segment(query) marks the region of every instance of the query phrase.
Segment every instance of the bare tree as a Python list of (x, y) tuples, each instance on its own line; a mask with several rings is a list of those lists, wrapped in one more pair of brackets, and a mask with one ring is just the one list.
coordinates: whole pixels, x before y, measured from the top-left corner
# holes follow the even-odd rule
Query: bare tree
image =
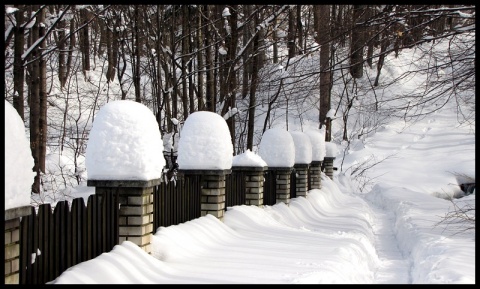
[(350, 72), (353, 78), (361, 78), (363, 75), (363, 64), (364, 58), (363, 58), (365, 42), (364, 29), (363, 24), (366, 12), (365, 5), (353, 5), (353, 13), (352, 17), (353, 21), (353, 26), (351, 34), (350, 63), (351, 61)]
[(22, 54), (24, 53), (24, 42), (25, 44), (24, 32), (25, 28), (24, 17), (25, 9), (24, 5), (14, 5), (18, 9), (15, 13), (14, 40), (14, 63), (13, 80), (14, 84), (13, 103), (14, 108), (16, 109), (23, 121), (24, 118), (24, 80), (25, 76), (22, 58)]
[(82, 54), (82, 65), (85, 77), (88, 79), (88, 72), (90, 69), (90, 49), (89, 30), (87, 25), (90, 21), (89, 16), (90, 18), (88, 9), (85, 7), (81, 9), (80, 10), (80, 17), (82, 25), (83, 25), (87, 26), (85, 28), (81, 30), (80, 39), (80, 46)]
[(330, 48), (331, 44), (330, 29), (330, 5), (315, 5), (314, 10), (314, 14), (316, 33), (317, 37), (316, 40), (320, 47), (320, 105), (319, 120), (320, 128), (325, 125), (326, 129), (326, 140), (329, 141), (331, 137), (331, 123), (327, 118), (327, 114), (330, 109), (331, 86), (332, 86), (330, 66)]

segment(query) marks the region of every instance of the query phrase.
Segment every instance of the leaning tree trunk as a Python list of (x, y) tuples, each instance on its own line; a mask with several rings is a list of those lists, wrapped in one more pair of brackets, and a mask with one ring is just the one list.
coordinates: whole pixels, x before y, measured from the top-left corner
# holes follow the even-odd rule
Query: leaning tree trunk
[(136, 68), (135, 69), (134, 81), (135, 85), (135, 96), (136, 102), (140, 103), (142, 102), (141, 93), (141, 62), (140, 64), (141, 59), (140, 57), (141, 49), (140, 32), (139, 26), (140, 24), (139, 9), (138, 7), (134, 9), (135, 13), (135, 48), (134, 47), (135, 54), (135, 60), (136, 58), (135, 64)]
[[(248, 118), (247, 141), (247, 149), (253, 152), (254, 122), (255, 124), (256, 95), (256, 91), (258, 80), (258, 73), (259, 67), (260, 57), (257, 52), (253, 58), (252, 69), (252, 79), (250, 87), (249, 110)], [(259, 43), (259, 37), (264, 35), (258, 35), (261, 33), (257, 33), (254, 37), (253, 46), (253, 50), (255, 53), (258, 49)], [(257, 26), (258, 21), (255, 17), (255, 26)]]
[[(237, 82), (235, 69), (236, 51), (238, 45), (237, 14), (237, 5), (232, 5), (231, 14), (228, 18), (228, 22), (230, 27), (230, 34), (226, 36), (226, 45), (228, 50), (227, 54), (225, 71), (226, 73), (225, 80), (226, 78), (226, 89), (225, 94), (227, 95), (224, 106), (222, 111), (222, 115), (223, 115), (236, 106), (236, 84)], [(235, 153), (235, 143), (236, 145), (235, 136), (235, 116), (230, 116), (226, 121), (230, 131), (232, 144), (233, 144), (233, 150)]]

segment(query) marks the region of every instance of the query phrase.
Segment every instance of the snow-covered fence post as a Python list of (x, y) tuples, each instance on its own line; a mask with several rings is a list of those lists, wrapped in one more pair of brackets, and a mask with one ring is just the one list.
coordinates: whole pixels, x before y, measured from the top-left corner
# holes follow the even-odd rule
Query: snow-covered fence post
[(226, 175), (231, 173), (233, 153), (233, 147), (229, 130), (225, 120), (219, 115), (215, 113), (206, 111), (198, 111), (189, 115), (184, 124), (178, 147), (178, 156), (177, 161), (179, 168), (179, 174), (190, 175), (194, 174), (201, 175), (202, 188), (201, 197), (201, 217), (210, 214), (223, 221), (225, 210), (225, 197)]
[(5, 100), (5, 187), (4, 191), (5, 209), (5, 225), (4, 229), (5, 235), (4, 251), (5, 267), (5, 284), (19, 284), (20, 280), (20, 230), (21, 218), (32, 214), (31, 199), (31, 188), (36, 174), (32, 169), (34, 165), (30, 144), (25, 134), (25, 128), (23, 120), (13, 106)]
[(324, 159), (326, 151), (325, 144), (325, 131), (322, 129), (310, 129), (304, 132), (309, 136), (311, 142), (312, 148), (312, 161), (309, 168), (310, 188), (308, 189), (321, 189), (321, 171), (322, 163)]
[(19, 284), (20, 266), (20, 221), (21, 217), (27, 216), (31, 214), (31, 205), (13, 208), (5, 210), (5, 228), (4, 226), (5, 235), (5, 284)]
[(295, 188), (296, 198), (301, 196), (306, 197), (308, 189), (308, 170), (309, 166), (312, 161), (312, 147), (311, 142), (309, 136), (302, 132), (298, 131), (292, 131), (290, 133), (294, 142), (295, 148), (295, 163), (294, 167), (296, 175), (296, 184)]
[(153, 224), (153, 188), (161, 183), (163, 169), (165, 165), (165, 160), (162, 154), (163, 144), (155, 117), (150, 109), (142, 104), (127, 100), (120, 100), (108, 103), (101, 108), (96, 117), (90, 134), (86, 152), (86, 165), (88, 177), (87, 186), (95, 186), (95, 193), (101, 196), (102, 201), (108, 201), (114, 213), (118, 208), (118, 243), (125, 241), (131, 241), (148, 253), (151, 253), (151, 238), (154, 231)]
[(261, 167), (235, 168), (238, 169), (245, 169), (246, 179), (246, 194), (245, 205), (263, 206), (264, 177), (264, 171), (269, 168), (265, 166), (266, 167)]
[(270, 170), (274, 170), (276, 173), (276, 203), (282, 202), (288, 205), (290, 201), (290, 180), (291, 172), (293, 168), (295, 160), (295, 147), (292, 136), (286, 130), (279, 128), (270, 128), (272, 129), (266, 130), (259, 145), (259, 155), (267, 164)]
[(295, 164), (294, 167), (296, 174), (296, 196), (299, 197), (305, 197), (307, 196), (308, 188), (308, 174), (309, 164)]
[(326, 143), (326, 155), (324, 159), (324, 163), (325, 173), (329, 178), (333, 180), (333, 174), (334, 168), (333, 164), (337, 154), (338, 154), (338, 149), (335, 143), (327, 142)]
[(266, 162), (258, 155), (248, 150), (246, 152), (233, 157), (233, 170), (244, 171), (245, 175), (245, 205), (263, 206), (264, 179), (264, 173), (268, 168)]

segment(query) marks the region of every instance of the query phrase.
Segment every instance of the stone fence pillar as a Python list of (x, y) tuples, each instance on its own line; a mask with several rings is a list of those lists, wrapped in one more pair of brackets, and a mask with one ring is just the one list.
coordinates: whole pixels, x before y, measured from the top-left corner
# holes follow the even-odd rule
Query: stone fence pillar
[(124, 241), (130, 241), (136, 244), (150, 255), (151, 251), (151, 238), (154, 232), (153, 223), (153, 188), (161, 183), (161, 178), (147, 181), (135, 180), (88, 180), (86, 185), (95, 187), (95, 193), (101, 196), (108, 194), (118, 194), (120, 207), (118, 225), (119, 223), (119, 238), (118, 243), (120, 244)]
[(276, 203), (278, 203), (282, 202), (288, 205), (290, 202), (290, 180), (291, 172), (293, 168), (289, 167), (271, 167), (270, 170), (275, 170), (277, 175), (276, 180)]
[(321, 173), (322, 161), (312, 161), (309, 169), (310, 177), (310, 182), (311, 188), (308, 189), (321, 189)]
[(201, 175), (202, 190), (201, 195), (201, 217), (209, 214), (213, 215), (223, 222), (226, 207), (225, 202), (226, 175), (231, 173), (231, 170), (179, 170), (179, 173), (186, 175)]
[(296, 173), (296, 194), (297, 198), (302, 196), (306, 198), (309, 187), (308, 189), (308, 172), (309, 164), (295, 164), (294, 166)]
[(23, 206), (5, 210), (5, 257), (5, 284), (19, 284), (20, 264), (20, 218), (31, 214), (31, 206)]
[(245, 185), (246, 192), (245, 201), (245, 205), (263, 206), (264, 181), (264, 171), (268, 169), (268, 167), (248, 167), (236, 166), (232, 168), (235, 170), (244, 171), (246, 176)]
[(333, 163), (335, 159), (335, 157), (325, 157), (324, 160), (324, 167), (325, 173), (329, 178), (333, 180), (333, 172), (334, 170)]

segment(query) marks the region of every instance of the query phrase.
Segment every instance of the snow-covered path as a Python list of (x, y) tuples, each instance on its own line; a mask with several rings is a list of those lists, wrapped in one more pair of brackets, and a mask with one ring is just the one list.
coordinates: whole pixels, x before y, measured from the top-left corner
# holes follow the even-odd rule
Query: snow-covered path
[(372, 226), (375, 239), (374, 238), (374, 243), (381, 265), (375, 273), (375, 277), (374, 284), (411, 284), (410, 269), (411, 265), (409, 260), (405, 258), (399, 248), (397, 238), (396, 238), (393, 230), (394, 224), (394, 217), (392, 212), (388, 212), (383, 209), (377, 207), (373, 204), (370, 204), (371, 208), (374, 213), (374, 223)]

